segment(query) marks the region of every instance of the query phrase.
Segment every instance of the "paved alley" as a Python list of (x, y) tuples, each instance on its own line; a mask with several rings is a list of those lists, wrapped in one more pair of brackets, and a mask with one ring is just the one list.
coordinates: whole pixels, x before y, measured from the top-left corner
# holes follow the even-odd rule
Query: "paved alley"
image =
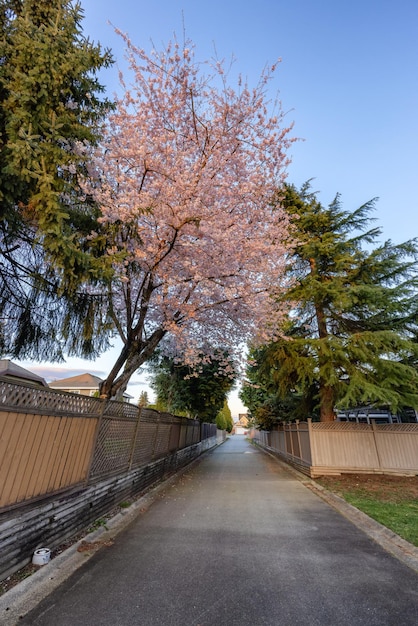
[(242, 436), (234, 436), (210, 453), (206, 454), (174, 483), (161, 493), (149, 509), (140, 514), (130, 526), (116, 537), (113, 545), (103, 548), (18, 623), (34, 626), (323, 626), (410, 626), (418, 624), (418, 574), (394, 558), (306, 487), (272, 458), (254, 447)]

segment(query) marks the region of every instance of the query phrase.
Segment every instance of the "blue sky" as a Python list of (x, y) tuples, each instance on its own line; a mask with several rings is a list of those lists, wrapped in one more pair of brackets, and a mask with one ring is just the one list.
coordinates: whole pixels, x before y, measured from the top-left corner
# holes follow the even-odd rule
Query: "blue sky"
[[(309, 178), (314, 178), (313, 187), (320, 192), (320, 198), (326, 205), (339, 191), (345, 209), (352, 210), (373, 197), (379, 197), (376, 215), (384, 237), (399, 242), (418, 235), (418, 221), (414, 191), (418, 167), (418, 1), (400, 0), (396, 3), (386, 0), (281, 0), (235, 1), (163, 0), (152, 2), (133, 0), (81, 0), (85, 13), (84, 30), (92, 39), (110, 47), (119, 66), (124, 67), (123, 41), (116, 35), (108, 22), (128, 33), (135, 44), (146, 49), (163, 45), (175, 34), (182, 41), (184, 24), (186, 35), (196, 44), (196, 57), (206, 59), (213, 55), (215, 47), (219, 58), (236, 58), (235, 68), (254, 85), (264, 65), (280, 57), (282, 61), (271, 86), (272, 98), (278, 92), (288, 119), (294, 122), (294, 135), (302, 139), (291, 150), (293, 162), (289, 169), (289, 181), (299, 185)], [(118, 90), (117, 67), (103, 73), (102, 79), (111, 93)]]
[[(164, 0), (143, 2), (138, 0), (80, 0), (85, 13), (84, 31), (92, 40), (112, 49), (117, 64), (100, 75), (110, 95), (118, 91), (118, 67), (124, 69), (124, 45), (109, 23), (127, 33), (136, 45), (148, 50), (165, 45), (174, 35), (182, 42), (184, 32), (195, 44), (196, 57), (203, 60), (213, 56), (215, 48), (218, 57), (235, 60), (234, 71), (246, 77), (250, 85), (256, 82), (264, 66), (280, 57), (282, 61), (270, 86), (272, 99), (278, 94), (288, 120), (294, 122), (293, 134), (302, 140), (292, 146), (288, 180), (298, 186), (311, 177), (322, 204), (328, 204), (338, 191), (345, 209), (353, 210), (369, 199), (378, 197), (375, 225), (383, 229), (382, 239), (391, 239), (397, 243), (418, 236), (418, 218), (416, 192), (418, 165), (418, 0), (332, 0), (260, 0), (256, 1), (214, 0), (207, 2), (187, 0)], [(105, 356), (94, 364), (70, 361), (55, 377), (62, 377), (87, 370), (105, 376), (110, 358)], [(142, 387), (132, 386), (128, 391), (137, 398)], [(230, 405), (235, 415), (241, 408), (235, 400)]]

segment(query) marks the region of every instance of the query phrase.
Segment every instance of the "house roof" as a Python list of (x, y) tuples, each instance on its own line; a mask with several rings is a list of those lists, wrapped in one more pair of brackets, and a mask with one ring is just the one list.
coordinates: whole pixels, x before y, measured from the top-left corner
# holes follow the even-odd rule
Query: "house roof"
[(78, 389), (97, 389), (103, 380), (103, 379), (89, 373), (85, 373), (79, 375), (57, 380), (51, 382), (50, 385), (51, 387), (61, 389), (73, 388)]
[(239, 418), (237, 422), (237, 424), (242, 426), (245, 428), (247, 427), (249, 423), (248, 416), (247, 414), (239, 414), (238, 417)]
[[(56, 389), (91, 389), (98, 390), (100, 383), (104, 381), (99, 377), (88, 373), (84, 373), (79, 375), (57, 380), (51, 382), (49, 387)], [(126, 392), (124, 392), (123, 396), (128, 399), (134, 398)]]
[(8, 359), (0, 359), (0, 375), (5, 376), (9, 378), (13, 378), (17, 380), (36, 383), (42, 386), (48, 387), (48, 385), (44, 378), (14, 363)]

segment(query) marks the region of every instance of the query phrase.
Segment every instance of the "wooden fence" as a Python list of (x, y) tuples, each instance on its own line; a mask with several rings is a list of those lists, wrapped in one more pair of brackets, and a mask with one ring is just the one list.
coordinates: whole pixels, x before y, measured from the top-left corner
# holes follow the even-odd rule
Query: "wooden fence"
[(29, 384), (11, 382), (5, 378), (0, 377), (0, 512), (9, 507), (59, 493), (78, 485), (86, 486), (106, 477), (131, 471), (169, 454), (197, 443), (206, 438), (216, 436), (216, 424), (201, 425), (199, 421), (171, 415), (148, 409), (140, 409), (134, 405), (35, 387)]
[(343, 422), (315, 423), (308, 419), (308, 422), (298, 422), (278, 425), (272, 432), (252, 430), (251, 436), (257, 443), (282, 457), (313, 478), (322, 475), (348, 473), (380, 473), (414, 475), (418, 474), (418, 424), (362, 424)]

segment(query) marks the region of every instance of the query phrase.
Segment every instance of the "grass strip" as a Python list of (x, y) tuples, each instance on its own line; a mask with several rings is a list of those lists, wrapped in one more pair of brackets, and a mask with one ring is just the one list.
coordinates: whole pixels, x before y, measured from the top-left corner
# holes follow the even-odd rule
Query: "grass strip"
[(344, 499), (348, 502), (400, 536), (407, 541), (418, 547), (418, 501), (392, 502), (384, 502), (368, 497), (359, 496), (352, 493), (342, 493)]

